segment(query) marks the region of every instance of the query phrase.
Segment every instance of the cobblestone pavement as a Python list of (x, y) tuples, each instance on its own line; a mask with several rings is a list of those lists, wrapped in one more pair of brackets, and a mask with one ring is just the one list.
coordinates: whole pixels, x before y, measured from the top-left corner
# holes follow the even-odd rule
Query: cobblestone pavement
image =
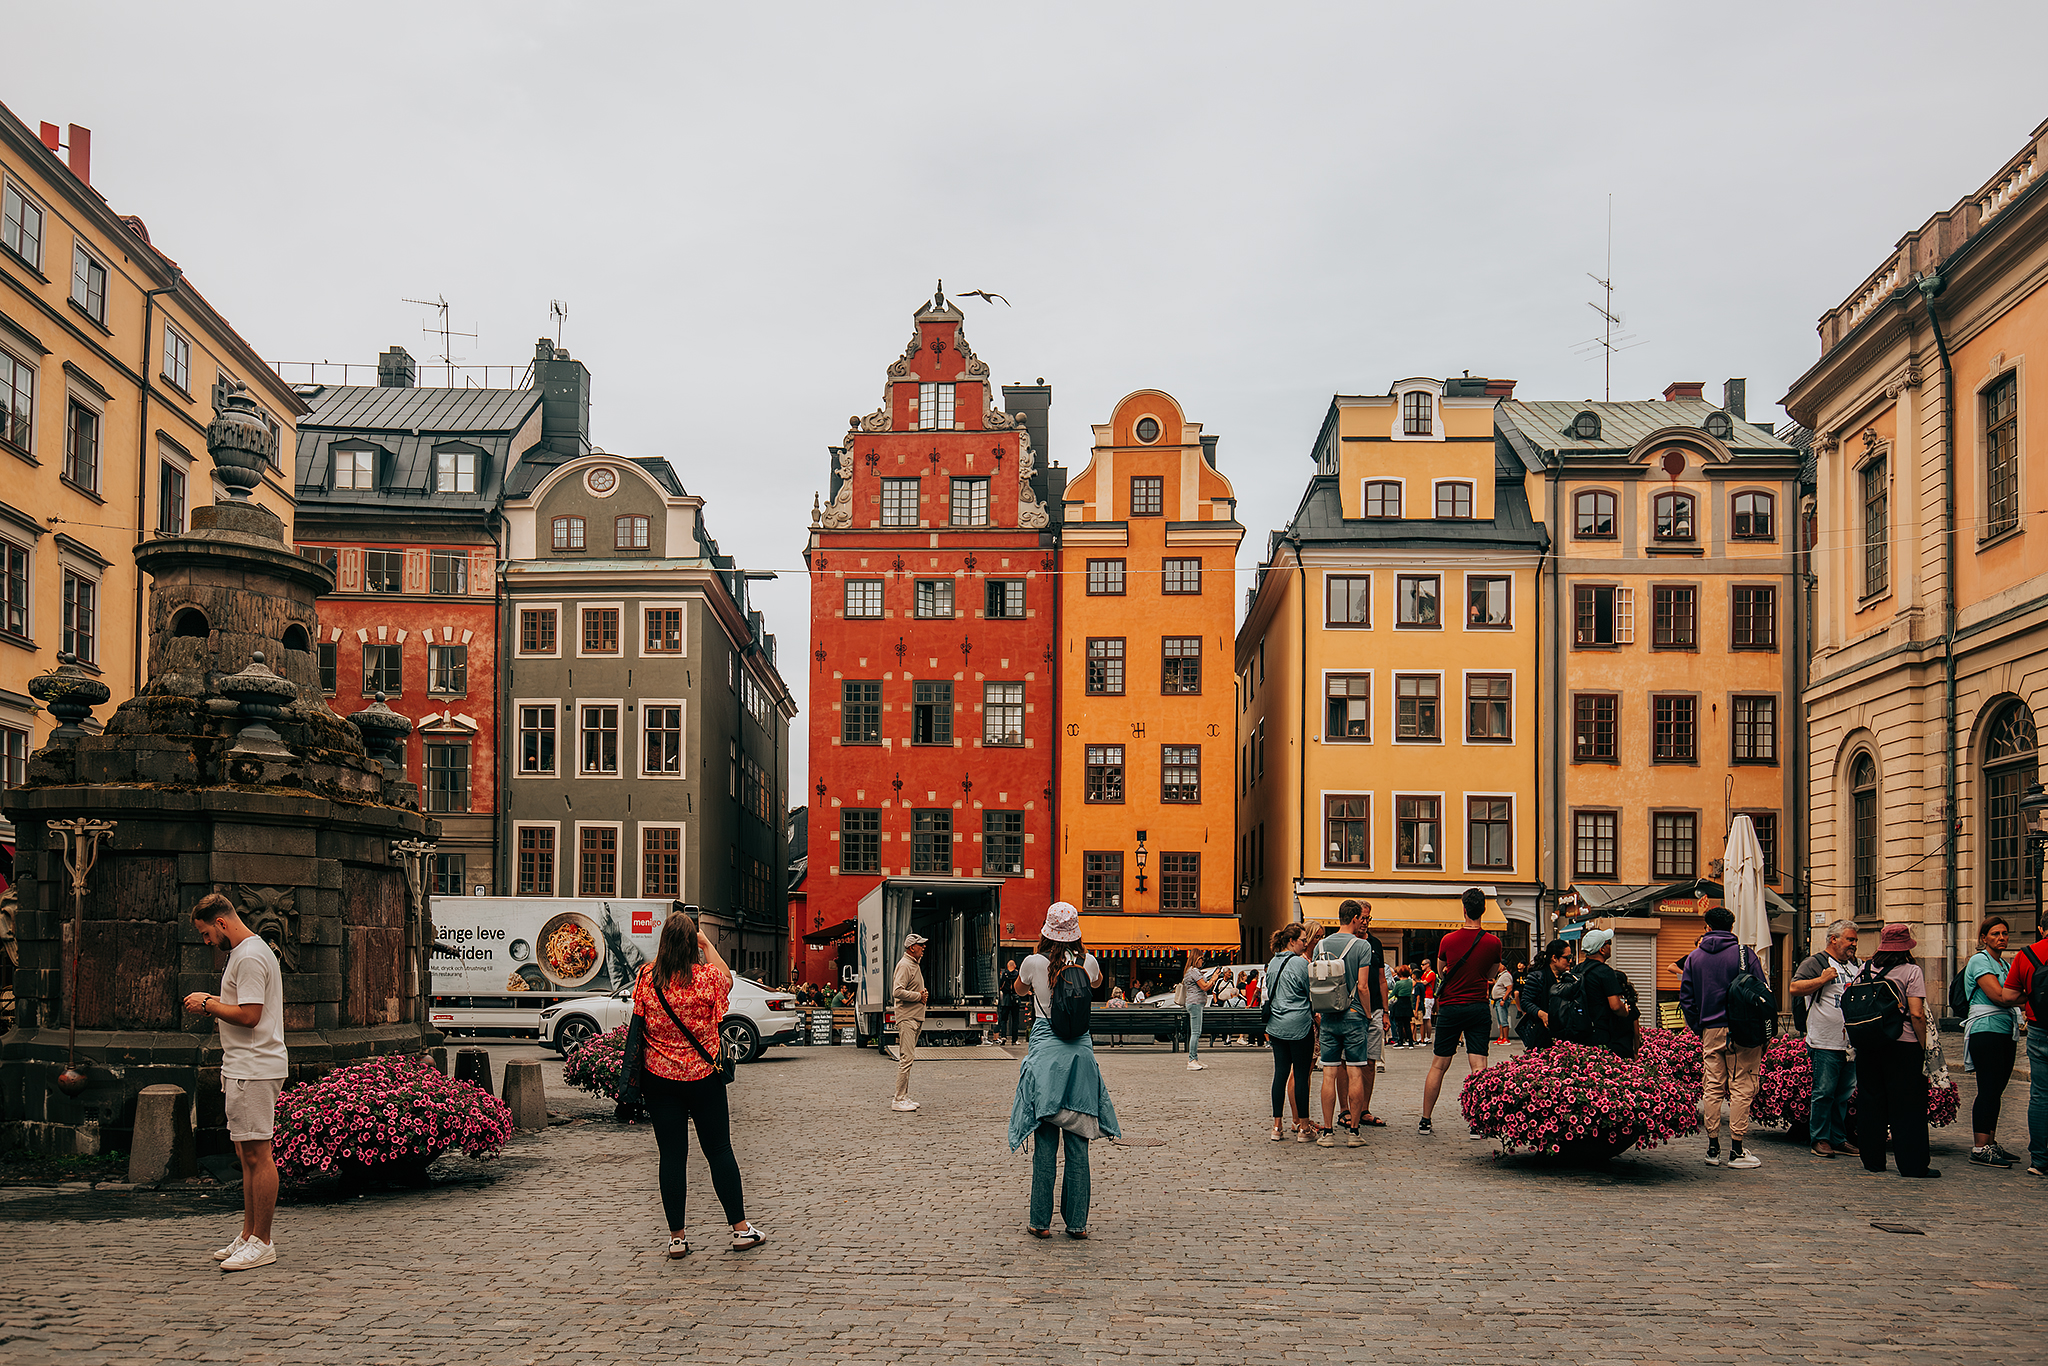
[[(1415, 1133), (1425, 1052), (1395, 1052), (1374, 1103), (1390, 1124), (1358, 1151), (1264, 1142), (1269, 1054), (1214, 1047), (1201, 1073), (1159, 1047), (1100, 1051), (1128, 1135), (1160, 1146), (1094, 1147), (1094, 1239), (1036, 1241), (1023, 1235), (1029, 1157), (1004, 1147), (1014, 1067), (919, 1060), (916, 1114), (890, 1112), (891, 1071), (869, 1051), (782, 1048), (743, 1070), (732, 1094), (749, 1211), (773, 1236), (761, 1249), (664, 1261), (651, 1133), (593, 1121), (518, 1139), (497, 1164), (432, 1190), (291, 1203), (279, 1212), (279, 1264), (223, 1277), (206, 1254), (234, 1233), (236, 1210), (186, 1194), (77, 1194), (0, 1203), (13, 1253), (0, 1287), (0, 1358), (10, 1362), (646, 1362), (684, 1357), (741, 1361), (1272, 1361), (1519, 1362), (2021, 1362), (2040, 1359), (2038, 1324), (2020, 1296), (2034, 1289), (2048, 1185), (2015, 1171), (1969, 1168), (1961, 1127), (1936, 1132), (1941, 1181), (1905, 1181), (1762, 1136), (1758, 1171), (1707, 1169), (1696, 1144), (1625, 1156), (1600, 1173), (1545, 1170), (1468, 1140), (1447, 1097), (1433, 1139)], [(720, 1228), (707, 1172), (693, 1162), (692, 1205), (700, 1238)], [(2008, 1095), (2003, 1140), (2021, 1148), (2025, 1090)], [(1872, 1219), (1911, 1222), (1925, 1238), (1874, 1231)], [(555, 1089), (555, 1109), (597, 1108)]]

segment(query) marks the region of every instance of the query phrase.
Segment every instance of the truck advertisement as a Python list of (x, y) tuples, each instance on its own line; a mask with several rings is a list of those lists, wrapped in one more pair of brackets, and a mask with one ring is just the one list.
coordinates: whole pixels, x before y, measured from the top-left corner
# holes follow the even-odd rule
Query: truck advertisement
[(433, 996), (491, 997), (606, 994), (632, 982), (641, 964), (652, 961), (670, 903), (662, 900), (435, 897), (432, 910), (439, 950), (431, 958)]

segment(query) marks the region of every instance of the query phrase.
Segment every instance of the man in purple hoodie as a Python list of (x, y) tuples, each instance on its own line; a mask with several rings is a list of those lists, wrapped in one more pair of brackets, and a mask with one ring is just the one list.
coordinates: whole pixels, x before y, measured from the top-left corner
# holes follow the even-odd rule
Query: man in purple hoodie
[(1706, 1164), (1721, 1166), (1720, 1134), (1723, 1101), (1727, 1104), (1730, 1140), (1729, 1167), (1747, 1170), (1761, 1165), (1760, 1158), (1744, 1149), (1752, 1105), (1758, 1092), (1763, 1047), (1737, 1048), (1729, 1042), (1727, 1002), (1730, 983), (1744, 969), (1763, 981), (1768, 980), (1754, 951), (1740, 945), (1733, 932), (1734, 914), (1725, 907), (1716, 907), (1705, 913), (1709, 931), (1684, 961), (1679, 1002), (1689, 1028), (1701, 1037), (1703, 1057), (1702, 1115), (1709, 1139)]

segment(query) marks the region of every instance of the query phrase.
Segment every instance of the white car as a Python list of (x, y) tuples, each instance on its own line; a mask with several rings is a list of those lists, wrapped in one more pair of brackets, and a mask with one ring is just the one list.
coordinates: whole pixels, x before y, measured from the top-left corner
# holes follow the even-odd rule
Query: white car
[[(720, 1034), (725, 1051), (738, 1063), (758, 1059), (769, 1045), (787, 1043), (797, 1035), (800, 1025), (795, 996), (735, 974)], [(540, 1013), (538, 1042), (559, 1052), (631, 1021), (633, 988), (629, 985), (612, 994), (573, 998), (548, 1007)]]

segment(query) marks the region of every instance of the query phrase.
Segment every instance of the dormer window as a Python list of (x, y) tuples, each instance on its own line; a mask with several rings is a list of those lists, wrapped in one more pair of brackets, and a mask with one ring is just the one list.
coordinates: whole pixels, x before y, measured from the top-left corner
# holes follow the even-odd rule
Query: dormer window
[(1474, 487), (1471, 483), (1462, 481), (1442, 481), (1435, 485), (1435, 516), (1440, 519), (1471, 519), (1474, 515)]
[(476, 454), (468, 451), (445, 451), (436, 454), (437, 491), (443, 493), (472, 493), (476, 491)]
[(1601, 434), (1601, 424), (1599, 416), (1590, 410), (1584, 410), (1575, 416), (1568, 432), (1574, 439), (1585, 441), (1598, 440)]
[(923, 430), (952, 430), (955, 420), (955, 385), (934, 383), (919, 385), (919, 428)]
[(1695, 501), (1692, 495), (1679, 492), (1666, 492), (1656, 495), (1653, 501), (1654, 537), (1660, 541), (1691, 541), (1696, 539), (1695, 520)]
[(1704, 421), (1704, 430), (1715, 439), (1725, 441), (1733, 435), (1733, 420), (1726, 412), (1715, 411), (1709, 414)]
[(369, 490), (374, 488), (375, 451), (367, 449), (337, 450), (333, 452), (334, 468), (332, 487), (339, 490)]
[(1425, 436), (1433, 434), (1433, 406), (1432, 397), (1427, 391), (1411, 391), (1402, 396), (1403, 434), (1409, 436)]
[(1368, 481), (1364, 487), (1364, 515), (1368, 518), (1399, 519), (1402, 515), (1402, 484), (1397, 481)]

